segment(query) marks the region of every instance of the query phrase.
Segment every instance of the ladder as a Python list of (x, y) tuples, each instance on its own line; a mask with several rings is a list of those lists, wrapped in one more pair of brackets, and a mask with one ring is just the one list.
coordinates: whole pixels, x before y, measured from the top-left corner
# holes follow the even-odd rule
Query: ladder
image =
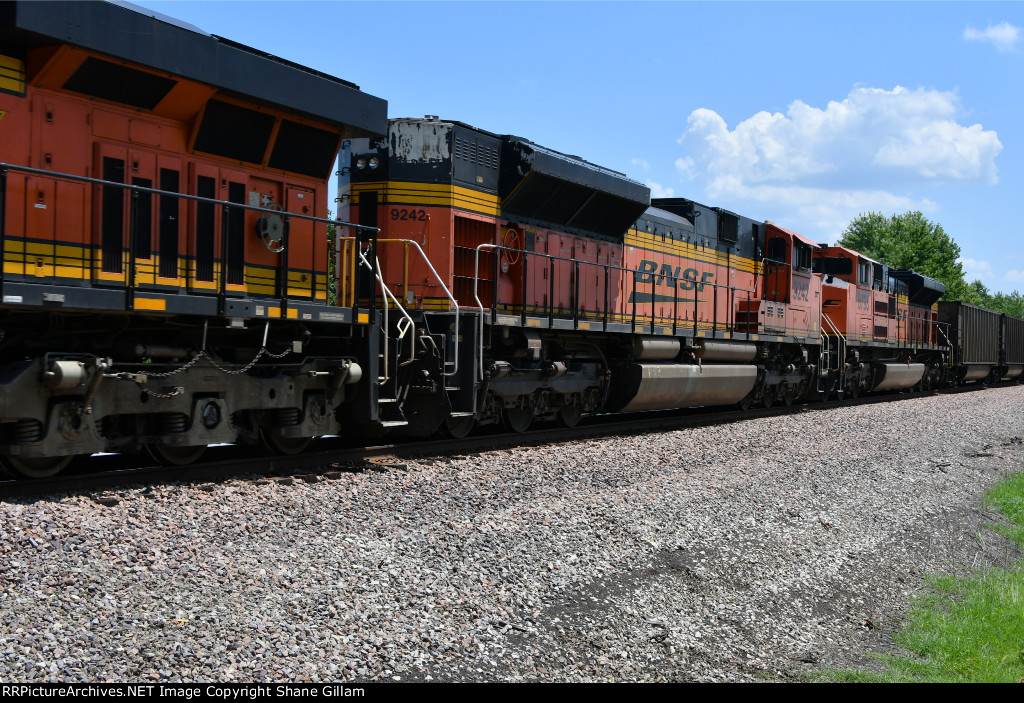
[(844, 378), (847, 340), (839, 331), (832, 321), (823, 312), (820, 317), (822, 322), (820, 334), (822, 341), (822, 349), (819, 359), (819, 368), (817, 388), (819, 393), (826, 391), (824, 380), (828, 372), (835, 372), (837, 376), (837, 391), (841, 391)]

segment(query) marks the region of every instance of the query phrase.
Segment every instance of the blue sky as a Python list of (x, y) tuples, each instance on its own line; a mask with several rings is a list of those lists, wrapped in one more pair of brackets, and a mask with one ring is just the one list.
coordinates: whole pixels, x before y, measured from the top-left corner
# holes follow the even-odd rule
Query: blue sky
[(1024, 3), (600, 2), (148, 2), (137, 3), (223, 36), (357, 83), (363, 90), (389, 100), (389, 117), (440, 115), (499, 133), (513, 133), (619, 171), (650, 185), (655, 194), (682, 196), (781, 224), (822, 242), (835, 240), (852, 217), (870, 210), (892, 213), (920, 209), (959, 243), (969, 281), (979, 277), (992, 291), (1024, 290), (1024, 235), (1019, 212), (1024, 190)]

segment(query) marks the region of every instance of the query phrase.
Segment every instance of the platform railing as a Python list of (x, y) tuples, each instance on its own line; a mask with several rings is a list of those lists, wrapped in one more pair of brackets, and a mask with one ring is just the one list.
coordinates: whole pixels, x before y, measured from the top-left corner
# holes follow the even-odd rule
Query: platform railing
[[(612, 278), (617, 278), (618, 293), (627, 294), (628, 322), (623, 319), (622, 324), (628, 324), (632, 332), (643, 332), (643, 328), (649, 326), (649, 334), (655, 334), (661, 320), (667, 319), (658, 313), (657, 304), (670, 302), (658, 299), (658, 281), (666, 282), (673, 289), (671, 331), (674, 336), (689, 332), (697, 336), (703, 328), (712, 332), (736, 330), (737, 297), (751, 301), (756, 290), (651, 271), (647, 272), (615, 265), (511, 248), (498, 244), (486, 243), (476, 246), (474, 265), (473, 295), (482, 323), (486, 314), (497, 315), (501, 303), (498, 292), (499, 274), (499, 253), (507, 252), (522, 257), (518, 281), (521, 288), (520, 299), (506, 303), (513, 310), (518, 306), (521, 326), (527, 327), (527, 311), (531, 304), (543, 310), (550, 329), (556, 319), (572, 320), (574, 330), (582, 323), (600, 323), (602, 331), (615, 322), (611, 317)], [(588, 267), (602, 271), (602, 307), (591, 316), (580, 317), (580, 271)], [(480, 273), (480, 254), (486, 250), (494, 252), (494, 294), (490, 311), (479, 297)], [(535, 262), (540, 260), (548, 276), (547, 306), (530, 299), (530, 290), (528, 286), (531, 256)], [(569, 270), (569, 310), (556, 313), (555, 298), (555, 273), (557, 269)], [(679, 320), (679, 314), (691, 300), (680, 300), (679, 285), (680, 281), (693, 283), (692, 319)], [(700, 302), (699, 292), (708, 286), (712, 289), (711, 299), (712, 309), (710, 317), (700, 318)], [(483, 359), (483, 323), (480, 324), (476, 353), (479, 361)], [(727, 308), (725, 319), (718, 319), (719, 295), (726, 296)], [(752, 332), (749, 324), (745, 335), (749, 341)], [(639, 299), (650, 295), (649, 306), (647, 301)], [(484, 373), (479, 363), (481, 380)], [(623, 288), (622, 282), (630, 282)], [(616, 313), (620, 319), (626, 316)]]
[[(277, 293), (281, 300), (282, 311), (286, 308), (288, 300), (288, 250), (290, 229), (293, 219), (334, 226), (336, 234), (340, 228), (349, 228), (358, 233), (355, 238), (336, 236), (337, 240), (351, 239), (354, 243), (340, 247), (351, 256), (343, 261), (349, 273), (344, 290), (340, 291), (339, 302), (343, 299), (348, 304), (337, 307), (352, 307), (352, 320), (357, 319), (358, 292), (359, 284), (355, 252), (361, 243), (373, 243), (379, 228), (332, 218), (326, 218), (173, 191), (0, 162), (0, 262), (6, 259), (7, 223), (6, 213), (9, 201), (8, 178), (12, 172), (44, 177), (56, 180), (89, 184), (119, 189), (137, 200), (141, 193), (210, 205), (220, 210), (221, 230), (220, 270), (218, 283), (219, 295), (223, 299), (226, 293), (229, 246), (227, 233), (229, 217), (234, 210), (252, 211), (281, 217), (284, 225), (279, 252), (282, 257), (278, 272)], [(133, 207), (121, 235), (120, 259), (122, 270), (126, 271), (126, 289), (131, 297), (136, 287), (136, 236), (138, 224), (137, 208)], [(176, 250), (179, 257), (183, 247), (195, 233), (193, 218), (189, 218), (183, 230), (179, 231)], [(317, 291), (317, 278), (314, 272), (310, 284), (310, 298), (315, 300)], [(94, 199), (86, 198), (85, 203), (94, 203)], [(91, 249), (102, 245), (90, 244)]]

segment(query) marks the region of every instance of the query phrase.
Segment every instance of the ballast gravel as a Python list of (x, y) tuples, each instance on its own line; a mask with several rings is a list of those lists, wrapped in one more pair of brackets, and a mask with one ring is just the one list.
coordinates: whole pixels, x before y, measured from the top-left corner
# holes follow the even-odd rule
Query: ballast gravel
[(925, 574), (983, 568), (1020, 558), (985, 524), (999, 519), (983, 502), (983, 490), (1024, 462), (1024, 388), (1014, 387), (796, 414), (699, 428), (408, 462), (386, 471), (345, 471), (320, 481), (165, 484), (120, 490), (106, 505), (85, 494), (0, 502), (0, 681), (750, 681), (803, 679), (820, 669), (878, 665), (869, 654), (893, 650), (892, 638), (913, 596), (927, 591)]

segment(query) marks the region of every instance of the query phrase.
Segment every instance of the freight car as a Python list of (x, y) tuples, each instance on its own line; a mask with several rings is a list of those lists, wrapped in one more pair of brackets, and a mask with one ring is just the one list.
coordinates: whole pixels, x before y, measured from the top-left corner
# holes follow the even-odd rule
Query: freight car
[[(741, 407), (947, 383), (999, 377), (1024, 372), (1024, 321), (998, 316), (996, 356), (974, 359), (975, 331), (960, 319), (941, 321), (942, 284), (910, 271), (898, 271), (842, 247), (824, 247), (789, 229), (681, 198), (651, 200), (649, 189), (624, 175), (523, 139), (437, 118), (386, 120), (386, 103), (349, 83), (165, 18), (109, 3), (2, 3), (0, 11), (0, 261), (0, 462), (17, 474), (40, 477), (61, 471), (73, 456), (105, 451), (146, 452), (165, 464), (188, 464), (213, 443), (261, 444), (275, 453), (301, 452), (314, 437), (345, 432), (464, 435), (478, 425), (501, 424), (515, 432), (549, 419), (571, 428), (589, 413), (737, 404)], [(328, 219), (327, 179), (341, 149), (339, 219)]]
[(944, 301), (939, 303), (939, 318), (948, 330), (949, 345), (951, 349), (949, 379), (953, 382), (983, 381), (993, 383), (1004, 378), (1019, 380), (1024, 372), (1024, 320), (959, 301)]

